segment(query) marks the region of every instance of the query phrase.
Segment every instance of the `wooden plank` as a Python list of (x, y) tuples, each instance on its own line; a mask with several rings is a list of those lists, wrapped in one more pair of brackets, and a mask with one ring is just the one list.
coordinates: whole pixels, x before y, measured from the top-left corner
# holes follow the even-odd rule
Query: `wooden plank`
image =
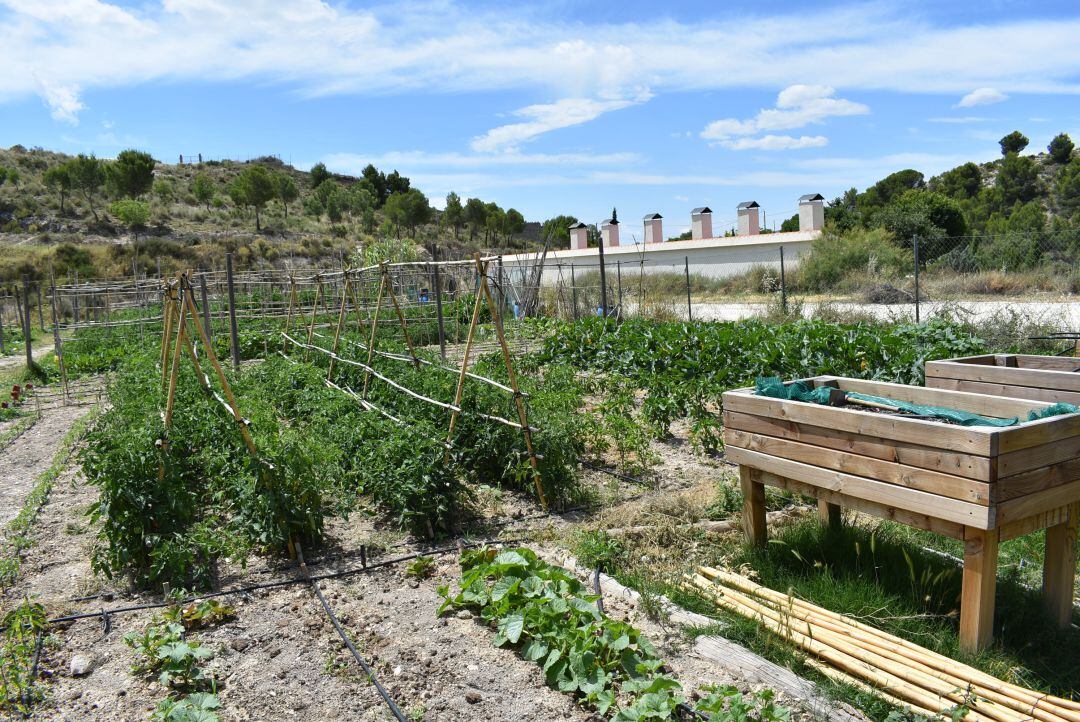
[[(1080, 392), (1080, 375), (1066, 371), (1016, 367), (987, 366), (945, 361), (927, 362), (925, 368), (927, 380), (933, 377), (980, 382), (981, 383)], [(1077, 363), (1073, 360), (1070, 367), (1076, 368)]]
[(993, 528), (994, 508), (982, 506), (888, 483), (831, 470), (738, 447), (727, 448), (727, 458), (735, 462), (849, 496), (969, 526), (981, 528)]
[(1080, 481), (1073, 481), (1058, 487), (1048, 489), (1004, 502), (997, 504), (997, 524), (1002, 525), (1060, 507), (1080, 501)]
[(996, 486), (996, 500), (1001, 501), (1006, 501), (1024, 496), (1047, 489), (1060, 486), (1073, 481), (1080, 480), (1080, 456), (1064, 461), (1030, 470), (1025, 472), (1000, 478)]
[(723, 410), (782, 419), (798, 423), (805, 423), (873, 437), (889, 439), (987, 457), (991, 457), (996, 440), (995, 435), (986, 429), (952, 426), (942, 423), (878, 413), (850, 408), (837, 408), (809, 403), (783, 400), (754, 395), (751, 389), (725, 392), (722, 397)]
[(933, 494), (986, 506), (990, 504), (994, 487), (987, 483), (895, 463), (860, 455), (763, 435), (749, 433), (725, 427), (724, 436), (726, 449), (739, 447), (836, 471), (847, 473)]
[(964, 539), (964, 525), (955, 523), (862, 499), (826, 489), (785, 477), (755, 469), (753, 473), (754, 478), (767, 485), (812, 497), (846, 508), (854, 509), (869, 515), (958, 539)]
[(1060, 507), (1055, 509), (1031, 516), (999, 526), (999, 541), (1003, 542), (1022, 536), (1059, 524), (1068, 518), (1069, 507)]
[(911, 403), (941, 406), (992, 417), (1007, 418), (1018, 416), (1025, 418), (1030, 410), (1044, 407), (1050, 404), (964, 392), (936, 389), (884, 382), (862, 380), (839, 377), (822, 377), (822, 380), (836, 380), (841, 389), (873, 395), (884, 396)]
[(740, 465), (740, 483), (744, 499), (743, 508), (743, 523), (745, 534), (750, 542), (757, 545), (764, 545), (767, 541), (767, 527), (765, 506), (764, 487), (760, 481), (754, 479), (751, 469)]
[(1080, 436), (1075, 436), (1052, 443), (1036, 446), (1001, 454), (996, 461), (997, 478), (1001, 479), (1027, 471), (1068, 461), (1080, 455)]
[[(1012, 427), (999, 429), (997, 435), (996, 451), (999, 455), (1018, 450), (1059, 442), (1080, 435), (1080, 413), (1063, 415), (1025, 423)], [(1033, 401), (1029, 403), (1045, 403)]]
[(961, 601), (960, 624), (960, 645), (966, 652), (975, 653), (987, 647), (992, 642), (998, 549), (998, 539), (996, 531), (988, 531), (969, 527), (965, 530), (964, 545), (965, 549)]
[(1067, 372), (1071, 373), (1076, 371), (1080, 366), (1074, 357), (1065, 357), (1038, 355), (1016, 355), (1017, 364), (1021, 368), (1043, 369), (1046, 370)]
[(1070, 508), (1064, 521), (1048, 528), (1046, 533), (1042, 593), (1045, 608), (1052, 621), (1060, 628), (1068, 628), (1072, 620), (1077, 551), (1077, 515), (1078, 507), (1074, 504)]
[(1060, 402), (1075, 404), (1080, 404), (1080, 392), (1019, 385), (1009, 385), (993, 382), (987, 382), (965, 379), (934, 377), (928, 375), (926, 379), (927, 387), (968, 392), (1055, 403)]
[(744, 431), (793, 440), (912, 466), (983, 481), (994, 481), (995, 465), (986, 457), (940, 450), (936, 448), (857, 434), (840, 430), (785, 420), (735, 412), (725, 411), (723, 417), (725, 428), (734, 428)]

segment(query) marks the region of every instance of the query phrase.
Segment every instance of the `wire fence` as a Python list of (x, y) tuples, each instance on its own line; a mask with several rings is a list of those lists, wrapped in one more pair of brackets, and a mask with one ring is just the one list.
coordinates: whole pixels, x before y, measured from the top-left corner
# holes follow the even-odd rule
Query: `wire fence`
[[(536, 339), (533, 327), (519, 322), (528, 317), (579, 319), (592, 316), (670, 320), (734, 320), (754, 315), (807, 313), (827, 305), (854, 316), (921, 321), (947, 307), (972, 315), (1012, 310), (1043, 317), (1055, 331), (1080, 331), (1080, 229), (950, 237), (913, 235), (906, 241), (874, 240), (872, 234), (826, 235), (802, 245), (765, 244), (724, 246), (730, 258), (692, 248), (680, 257), (658, 243), (654, 252), (567, 257), (560, 254), (490, 256), (490, 281), (512, 345), (526, 347)], [(319, 334), (332, 327), (343, 304), (351, 317), (371, 316), (383, 266), (354, 269), (340, 265), (315, 269), (216, 270), (195, 272), (191, 277), (206, 328), (239, 358), (240, 346), (270, 346), (268, 339), (283, 328), (312, 327)], [(62, 346), (89, 331), (120, 340), (155, 338), (162, 322), (162, 281), (155, 278), (120, 278), (50, 284), (24, 277), (21, 283), (0, 287), (0, 357), (27, 353), (26, 335), (36, 347)], [(476, 261), (467, 259), (385, 264), (393, 290), (419, 345), (438, 345), (445, 356), (459, 353), (470, 325), (471, 299), (478, 283)], [(481, 351), (494, 349), (494, 337), (485, 329), (476, 340)], [(385, 313), (377, 322), (386, 326), (397, 321)]]

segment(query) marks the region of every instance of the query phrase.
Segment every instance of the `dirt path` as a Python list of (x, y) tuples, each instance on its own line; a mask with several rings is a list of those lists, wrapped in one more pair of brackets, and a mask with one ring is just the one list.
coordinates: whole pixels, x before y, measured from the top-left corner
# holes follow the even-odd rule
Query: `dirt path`
[[(19, 353), (0, 356), (0, 371), (12, 369), (19, 367), (25, 364), (25, 351), (20, 351)], [(33, 346), (32, 351), (34, 359), (38, 361), (44, 356), (54, 349), (54, 344), (50, 342)]]
[(75, 421), (89, 411), (88, 407), (63, 407), (43, 412), (43, 417), (0, 452), (0, 526), (5, 525), (18, 514), (26, 496), (32, 488), (38, 476), (49, 467), (68, 430)]

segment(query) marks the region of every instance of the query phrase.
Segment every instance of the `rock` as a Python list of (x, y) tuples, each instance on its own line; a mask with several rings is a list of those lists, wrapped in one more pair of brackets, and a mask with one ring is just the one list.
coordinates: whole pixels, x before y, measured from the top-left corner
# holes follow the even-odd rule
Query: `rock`
[(474, 616), (471, 611), (467, 609), (463, 609), (458, 611), (455, 615), (456, 618), (465, 620), (470, 619)]
[(74, 677), (82, 677), (90, 674), (96, 661), (93, 656), (82, 654), (75, 654), (70, 661), (69, 668), (70, 674)]
[(472, 704), (476, 704), (482, 701), (482, 697), (480, 693), (474, 690), (469, 690), (465, 695), (465, 699), (467, 703)]
[(230, 641), (230, 647), (237, 652), (243, 651), (252, 645), (252, 640), (245, 638), (235, 638)]

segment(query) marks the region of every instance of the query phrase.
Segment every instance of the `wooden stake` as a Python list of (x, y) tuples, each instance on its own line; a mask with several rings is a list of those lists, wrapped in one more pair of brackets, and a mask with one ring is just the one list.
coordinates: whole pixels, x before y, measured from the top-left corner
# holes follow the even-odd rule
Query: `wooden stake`
[[(467, 376), (469, 360), (480, 312), (483, 297), (478, 287), (474, 303), (473, 311), (469, 328), (467, 334), (466, 343), (453, 404), (456, 407), (460, 407), (463, 391), (464, 381)], [(459, 411), (453, 411), (451, 416), (447, 438), (447, 444), (452, 443), (453, 435)], [(474, 255), (482, 279), (486, 276), (487, 262), (480, 261), (480, 257), (478, 253)]]
[(350, 282), (347, 276), (346, 277), (334, 337), (332, 349), (332, 354), (329, 361), (327, 377), (328, 380), (332, 378), (334, 362), (339, 346), (340, 338), (345, 317), (347, 303), (350, 287)]
[[(380, 311), (382, 304), (382, 300), (386, 282), (386, 277), (384, 274), (381, 279), (377, 295), (376, 304), (370, 330), (367, 361), (367, 366), (371, 368), (374, 353), (378, 320)], [(362, 387), (361, 399), (366, 401), (370, 378), (370, 370), (365, 370), (364, 380)]]
[(384, 263), (383, 270), (385, 285), (388, 293), (394, 307), (402, 329), (411, 356), (416, 369), (420, 369), (420, 361), (417, 355), (409, 333), (406, 319), (394, 293), (392, 280), (389, 277), (389, 273), (387, 268)]
[(542, 482), (525, 408), (505, 336), (500, 310), (497, 306), (492, 295), (486, 274), (483, 269), (477, 269), (481, 271), (481, 290), (486, 298), (506, 367), (509, 383), (513, 391), (513, 396), (526, 447), (534, 477), (534, 484), (543, 509), (547, 512), (548, 504)]

